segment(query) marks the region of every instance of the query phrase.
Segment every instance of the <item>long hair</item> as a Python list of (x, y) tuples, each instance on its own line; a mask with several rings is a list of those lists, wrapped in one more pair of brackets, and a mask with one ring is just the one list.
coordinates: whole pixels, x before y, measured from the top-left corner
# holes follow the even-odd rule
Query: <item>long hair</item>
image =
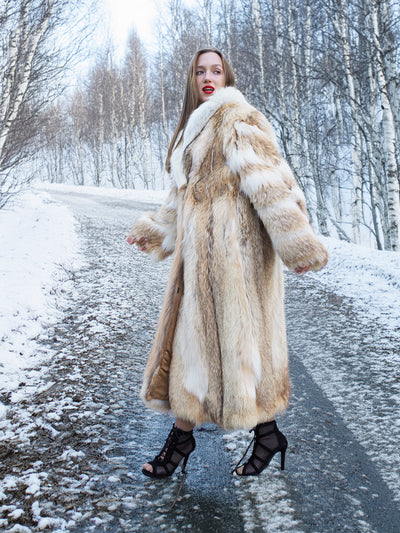
[(165, 168), (169, 173), (170, 169), (170, 159), (173, 151), (180, 142), (181, 139), (177, 142), (179, 135), (184, 129), (192, 112), (199, 106), (200, 102), (198, 98), (196, 83), (196, 68), (199, 56), (205, 53), (212, 52), (217, 54), (221, 59), (223, 69), (225, 76), (225, 87), (234, 86), (235, 81), (234, 74), (231, 67), (223, 55), (222, 52), (217, 49), (211, 47), (199, 50), (195, 53), (190, 64), (188, 71), (183, 104), (181, 113), (169, 147), (165, 165)]

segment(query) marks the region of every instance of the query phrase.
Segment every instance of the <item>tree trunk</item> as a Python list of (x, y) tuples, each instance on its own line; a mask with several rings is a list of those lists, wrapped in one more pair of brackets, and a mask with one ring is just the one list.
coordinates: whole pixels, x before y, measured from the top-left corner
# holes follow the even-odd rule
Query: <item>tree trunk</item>
[(376, 0), (373, 0), (371, 14), (373, 30), (373, 36), (375, 47), (378, 53), (375, 59), (375, 66), (377, 74), (377, 80), (381, 99), (382, 117), (382, 145), (384, 150), (387, 181), (390, 246), (393, 251), (399, 251), (400, 247), (399, 233), (400, 219), (399, 174), (396, 158), (396, 138), (395, 123), (387, 89), (387, 83), (383, 66), (384, 56), (380, 41), (380, 33), (378, 19), (378, 9)]
[(356, 95), (355, 82), (352, 70), (351, 59), (351, 47), (349, 33), (348, 21), (345, 10), (346, 9), (344, 0), (338, 0), (339, 8), (336, 12), (333, 22), (341, 43), (343, 56), (343, 61), (346, 78), (351, 110), (353, 129), (352, 156), (353, 166), (353, 189), (352, 212), (352, 217), (353, 239), (356, 244), (360, 244), (361, 239), (360, 228), (362, 217), (362, 169), (361, 146), (361, 138), (358, 123), (358, 103)]
[[(1, 122), (0, 139), (0, 169), (1, 169), (4, 156), (3, 151), (8, 135), (23, 103), (26, 91), (28, 87), (32, 71), (33, 61), (40, 41), (47, 29), (52, 11), (54, 0), (47, 0), (46, 8), (34, 34), (29, 39), (25, 35), (23, 40), (19, 39), (24, 48), (23, 50), (16, 50), (16, 39), (21, 37), (28, 15), (27, 10), (29, 2), (25, 0), (20, 7), (20, 19), (19, 26), (14, 37), (10, 51), (11, 55), (10, 60), (11, 71), (10, 71), (12, 87), (7, 82), (7, 93), (2, 98), (3, 109), (1, 114), (3, 118)], [(23, 67), (16, 73), (17, 52), (19, 58), (26, 56)]]

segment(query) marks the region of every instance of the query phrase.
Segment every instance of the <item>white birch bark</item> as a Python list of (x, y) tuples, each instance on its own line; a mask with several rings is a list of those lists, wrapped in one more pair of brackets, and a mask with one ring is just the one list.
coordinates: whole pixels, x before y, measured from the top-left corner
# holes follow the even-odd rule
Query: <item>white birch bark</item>
[(395, 122), (389, 98), (384, 68), (384, 54), (380, 42), (380, 34), (378, 18), (378, 8), (376, 0), (372, 0), (371, 18), (373, 31), (373, 38), (375, 47), (378, 52), (375, 57), (375, 66), (380, 96), (382, 112), (382, 145), (384, 153), (387, 179), (388, 209), (389, 224), (390, 246), (393, 251), (400, 251), (400, 245), (399, 234), (400, 220), (399, 171), (396, 159), (396, 139)]
[[(304, 101), (306, 107), (305, 114), (307, 114), (309, 108), (312, 104), (312, 98), (310, 81), (311, 75), (312, 49), (311, 41), (312, 33), (312, 12), (310, 3), (307, 0), (305, 25), (304, 52), (305, 61), (304, 70), (305, 75), (304, 88), (305, 88)], [(310, 153), (306, 128), (302, 131), (305, 162), (304, 179), (304, 190), (310, 215), (311, 221), (314, 219), (316, 200), (316, 189), (310, 157)]]
[(212, 45), (213, 18), (212, 9), (213, 0), (202, 0), (202, 7), (203, 17), (205, 28), (205, 39), (207, 47)]
[(16, 28), (11, 32), (9, 41), (8, 56), (5, 61), (2, 62), (2, 71), (0, 74), (3, 89), (0, 98), (0, 123), (3, 124), (9, 111), (12, 93), (12, 87), (16, 76), (16, 72), (18, 53), (18, 43), (22, 41), (21, 36), (23, 29), (25, 26), (27, 4), (28, 0), (24, 0), (20, 8), (20, 17)]
[[(162, 136), (163, 141), (162, 142), (163, 146), (160, 146), (159, 151), (161, 160), (160, 162), (162, 168), (164, 165), (164, 160), (169, 141), (168, 129), (166, 113), (165, 91), (164, 66), (164, 38), (163, 33), (161, 30), (159, 33), (159, 43), (160, 65), (160, 82), (161, 114)], [(165, 173), (161, 171), (161, 177), (162, 181), (161, 185), (163, 189), (166, 187), (165, 180)]]
[[(284, 46), (283, 36), (285, 33), (285, 28), (283, 27), (283, 23), (281, 13), (281, 6), (279, 0), (274, 0), (273, 6), (273, 10), (275, 25), (277, 54), (282, 59), (280, 60), (281, 64), (280, 67), (282, 67)], [(280, 115), (282, 121), (287, 121), (286, 91), (285, 90), (284, 76), (284, 72), (282, 68), (278, 68), (278, 90), (280, 97), (279, 107), (281, 111)]]
[[(386, 46), (384, 46), (383, 55), (383, 64), (387, 86), (388, 97), (391, 106), (395, 124), (396, 136), (397, 143), (400, 143), (400, 86), (399, 82), (400, 74), (400, 67), (398, 61), (396, 63), (396, 49), (398, 50), (399, 44), (395, 42), (396, 36), (393, 31), (393, 28), (396, 24), (396, 15), (392, 4), (387, 0), (380, 0), (378, 5), (380, 9), (380, 17), (382, 21), (382, 25), (386, 28), (390, 28), (390, 32), (385, 32), (383, 36)], [(400, 6), (397, 9), (397, 17), (400, 15)]]
[(362, 169), (361, 146), (361, 138), (358, 123), (358, 105), (356, 93), (355, 82), (352, 70), (351, 57), (351, 47), (349, 35), (348, 20), (346, 16), (346, 5), (344, 0), (338, 0), (339, 8), (335, 13), (333, 18), (333, 22), (336, 32), (340, 39), (343, 57), (343, 62), (346, 78), (352, 117), (353, 131), (352, 156), (353, 166), (353, 188), (352, 211), (352, 218), (353, 238), (355, 243), (359, 244), (361, 240), (360, 228), (362, 220)]
[(390, 245), (390, 239), (387, 212), (387, 202), (385, 203), (384, 198), (386, 191), (381, 185), (379, 177), (383, 175), (382, 165), (380, 163), (380, 153), (375, 152), (380, 145), (380, 137), (377, 130), (377, 95), (378, 93), (376, 79), (374, 75), (372, 62), (368, 62), (368, 78), (370, 89), (371, 99), (369, 113), (367, 118), (371, 126), (369, 135), (366, 135), (365, 142), (366, 153), (369, 164), (368, 175), (369, 173), (369, 188), (371, 207), (371, 213), (377, 247), (378, 249), (382, 249), (379, 227), (378, 212), (381, 225), (382, 234), (384, 239), (384, 249), (389, 249)]
[(259, 0), (252, 0), (251, 6), (252, 10), (252, 23), (255, 31), (257, 42), (257, 49), (258, 61), (260, 84), (260, 88), (261, 98), (263, 98), (266, 93), (265, 88), (264, 58), (263, 49), (263, 35), (261, 13), (260, 4)]
[[(54, 0), (48, 0), (47, 4), (42, 17), (33, 34), (22, 43), (18, 43), (23, 47), (24, 54), (18, 53), (19, 57), (25, 57), (23, 68), (19, 69), (19, 75), (15, 76), (16, 72), (15, 43), (13, 43), (12, 56), (12, 72), (14, 73), (12, 95), (10, 90), (4, 104), (6, 108), (1, 112), (4, 117), (1, 124), (0, 137), (0, 167), (3, 160), (3, 149), (13, 124), (17, 117), (25, 96), (30, 80), (32, 72), (33, 62), (39, 43), (45, 32), (48, 26), (54, 3)], [(21, 4), (21, 16), (19, 24), (22, 29), (26, 25), (27, 10), (29, 2), (26, 0)], [(19, 29), (16, 35), (21, 36), (21, 32)]]
[(232, 23), (234, 3), (230, 0), (220, 0), (219, 4), (222, 15), (223, 33), (223, 39), (220, 40), (225, 40), (226, 44), (225, 56), (230, 64), (232, 63)]

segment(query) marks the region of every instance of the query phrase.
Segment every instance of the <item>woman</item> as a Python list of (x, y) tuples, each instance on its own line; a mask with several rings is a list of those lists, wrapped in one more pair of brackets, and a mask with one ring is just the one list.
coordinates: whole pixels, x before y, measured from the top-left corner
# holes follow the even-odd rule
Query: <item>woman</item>
[[(276, 453), (281, 451), (281, 466), (283, 470), (287, 440), (276, 426), (275, 415), (284, 411), (288, 404), (290, 390), (285, 326), (282, 263), (298, 273), (321, 269), (327, 263), (327, 253), (309, 225), (304, 197), (287, 164), (281, 157), (272, 127), (264, 116), (248, 103), (240, 92), (234, 88), (234, 74), (219, 50), (203, 49), (196, 53), (189, 68), (182, 114), (170, 145), (166, 163), (173, 185), (165, 205), (156, 213), (147, 214), (135, 223), (127, 240), (160, 261), (171, 253), (182, 258), (184, 287), (172, 339), (171, 360), (167, 370), (158, 353), (152, 353), (147, 365), (141, 395), (149, 406), (161, 412), (170, 411), (176, 416), (176, 421), (160, 454), (143, 466), (143, 474), (155, 478), (169, 477), (182, 460), (184, 467), (195, 446), (193, 427), (204, 422), (213, 422), (227, 429), (247, 429), (255, 426), (255, 444), (249, 461), (234, 470), (239, 475), (259, 475)], [(175, 282), (170, 281), (159, 323), (156, 339), (164, 334), (166, 321), (171, 314), (170, 296)], [(165, 396), (151, 393), (153, 380), (162, 373), (169, 387)], [(180, 269), (172, 264), (171, 279)]]

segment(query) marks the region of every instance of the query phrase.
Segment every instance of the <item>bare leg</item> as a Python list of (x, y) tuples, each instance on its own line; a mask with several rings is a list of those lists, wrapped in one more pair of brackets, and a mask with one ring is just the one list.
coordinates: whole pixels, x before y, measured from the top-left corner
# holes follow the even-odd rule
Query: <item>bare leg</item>
[(174, 425), (180, 429), (184, 431), (191, 431), (194, 429), (195, 425), (191, 423), (181, 419), (177, 418)]
[[(194, 429), (195, 425), (191, 423), (181, 419), (177, 418), (174, 425), (183, 431), (191, 431)], [(143, 464), (143, 469), (148, 470), (146, 471), (152, 472), (153, 470), (153, 466), (148, 463)]]

